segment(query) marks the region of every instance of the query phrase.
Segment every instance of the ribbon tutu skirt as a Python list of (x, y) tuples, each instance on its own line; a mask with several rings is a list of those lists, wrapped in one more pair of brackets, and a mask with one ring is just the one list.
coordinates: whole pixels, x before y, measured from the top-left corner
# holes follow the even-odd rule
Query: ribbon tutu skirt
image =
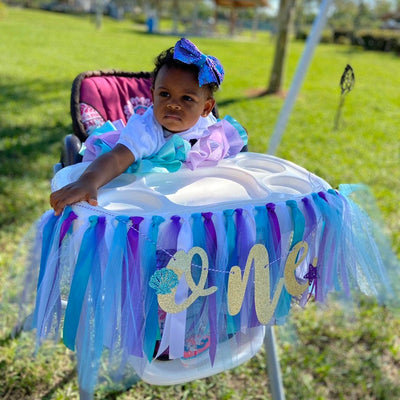
[[(47, 338), (60, 338), (77, 355), (79, 383), (82, 392), (92, 396), (101, 375), (116, 382), (134, 375), (152, 384), (163, 385), (180, 383), (205, 377), (239, 365), (253, 356), (262, 346), (266, 326), (284, 323), (294, 302), (304, 306), (311, 298), (324, 303), (330, 292), (340, 292), (349, 297), (354, 289), (379, 298), (390, 291), (389, 280), (369, 217), (352, 199), (352, 190), (361, 188), (349, 185), (335, 191), (324, 180), (297, 165), (273, 156), (251, 153), (240, 153), (234, 157), (222, 160), (215, 166), (191, 170), (185, 167), (173, 173), (123, 174), (100, 190), (97, 208), (82, 202), (66, 208), (60, 217), (48, 210), (38, 222), (29, 275), (36, 283), (31, 317), (25, 325), (25, 329), (34, 329), (38, 346)], [(83, 163), (60, 170), (53, 179), (52, 188), (56, 190), (76, 179), (87, 166)]]

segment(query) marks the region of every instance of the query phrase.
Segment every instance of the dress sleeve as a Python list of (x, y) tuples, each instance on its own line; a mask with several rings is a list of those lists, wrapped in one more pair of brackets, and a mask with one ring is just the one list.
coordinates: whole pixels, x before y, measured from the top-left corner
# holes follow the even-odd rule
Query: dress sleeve
[(119, 139), (117, 143), (124, 145), (131, 151), (137, 161), (155, 154), (162, 146), (165, 142), (163, 135), (161, 126), (158, 125), (154, 119), (151, 107), (142, 115), (133, 114), (126, 126), (122, 131)]

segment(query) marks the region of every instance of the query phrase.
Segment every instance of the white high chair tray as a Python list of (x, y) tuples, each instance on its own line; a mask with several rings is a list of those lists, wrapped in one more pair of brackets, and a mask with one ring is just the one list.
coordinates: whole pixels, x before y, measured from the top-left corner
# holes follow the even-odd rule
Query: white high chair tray
[[(212, 206), (214, 210), (226, 209), (232, 204), (236, 207), (240, 206), (262, 204), (269, 202), (283, 201), (310, 193), (329, 189), (330, 185), (321, 178), (293, 163), (270, 155), (246, 152), (231, 158), (221, 160), (217, 166), (207, 167), (200, 167), (193, 171), (185, 167), (176, 172), (170, 173), (129, 174), (125, 173), (116, 178), (99, 190), (98, 199), (99, 206), (93, 208), (105, 209), (116, 214), (136, 214), (145, 215), (157, 213), (182, 213), (203, 210), (205, 206)], [(78, 178), (88, 165), (88, 163), (81, 163), (60, 170), (52, 180), (52, 191), (57, 190)]]

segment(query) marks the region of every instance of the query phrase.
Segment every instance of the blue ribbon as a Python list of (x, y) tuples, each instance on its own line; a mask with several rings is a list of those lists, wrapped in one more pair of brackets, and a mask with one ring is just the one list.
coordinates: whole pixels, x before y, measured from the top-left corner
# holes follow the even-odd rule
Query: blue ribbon
[[(71, 208), (67, 206), (61, 217), (55, 216), (52, 211), (46, 216), (47, 220), (43, 223), (42, 244), (40, 268), (37, 286), (37, 294), (35, 312), (33, 320), (33, 326), (37, 327), (37, 336), (41, 337), (43, 333), (50, 330), (53, 322), (53, 318), (52, 314), (55, 313), (57, 320), (57, 326), (58, 328), (62, 313), (59, 283), (59, 253), (61, 244), (66, 234), (70, 229), (72, 222), (76, 217)], [(53, 252), (57, 252), (57, 255), (52, 257), (49, 263), (49, 255)], [(48, 283), (43, 286), (43, 280)], [(49, 278), (50, 273), (53, 277)], [(51, 285), (47, 284), (52, 281)], [(43, 278), (47, 275), (47, 279)], [(58, 330), (56, 327), (56, 334)]]
[(270, 281), (270, 299), (275, 291), (275, 286), (279, 278), (276, 268), (271, 268), (271, 262), (275, 260), (275, 251), (271, 251), (273, 243), (272, 239), (270, 238), (271, 232), (270, 223), (266, 206), (256, 206), (255, 208), (256, 238), (256, 242), (265, 246), (268, 252), (270, 268), (269, 267)]
[[(234, 215), (235, 211), (232, 209), (228, 209), (223, 211), (225, 219), (225, 226), (227, 238), (228, 254), (228, 266), (231, 267), (237, 265), (237, 258), (236, 235), (236, 227), (234, 219)], [(239, 314), (234, 316), (227, 314), (227, 331), (228, 335), (233, 334), (240, 330), (240, 318)], [(227, 274), (226, 279), (225, 285), (227, 288), (228, 284), (229, 274)]]
[(65, 313), (65, 319), (63, 333), (64, 344), (71, 350), (75, 350), (75, 340), (77, 332), (84, 300), (92, 268), (95, 262), (95, 257), (104, 235), (105, 225), (105, 217), (91, 216), (89, 219), (90, 225), (83, 237), (82, 242), (71, 285), (68, 303)]
[[(156, 292), (153, 290), (146, 290), (145, 307), (145, 317), (144, 340), (144, 352), (150, 362), (153, 359), (156, 341), (160, 339), (160, 332), (158, 320), (158, 304)], [(144, 282), (150, 282), (150, 278), (156, 270), (156, 254), (159, 226), (164, 220), (164, 218), (157, 216), (153, 216), (148, 236), (148, 240), (146, 243), (145, 248), (143, 253), (146, 259), (146, 260), (143, 266), (143, 278)]]
[[(119, 345), (117, 337), (121, 332), (121, 293), (120, 289), (124, 290), (122, 279), (123, 262), (126, 252), (127, 240), (127, 236), (129, 217), (121, 215), (116, 218), (116, 225), (104, 275), (104, 279), (103, 288), (107, 287), (104, 299), (104, 315), (103, 320), (104, 326), (104, 330), (109, 335), (105, 340), (112, 350), (117, 345)], [(108, 328), (112, 325), (112, 329)]]
[[(209, 348), (211, 365), (214, 363), (217, 349), (218, 333), (218, 308), (220, 305), (222, 300), (221, 296), (222, 290), (220, 290), (210, 295), (208, 299), (209, 305), (209, 311), (208, 309), (210, 328), (210, 350)], [(217, 241), (217, 237), (215, 227), (212, 218), (212, 212), (202, 213), (204, 221), (206, 247), (209, 260), (214, 267), (216, 265)], [(218, 276), (223, 276), (223, 274), (215, 271), (209, 271), (208, 277), (209, 287), (213, 286), (220, 287)]]
[(174, 49), (174, 59), (178, 60), (186, 64), (195, 65), (199, 68), (199, 73), (198, 78), (200, 87), (206, 84), (215, 83), (219, 86), (222, 82), (224, 77), (224, 70), (222, 65), (217, 58), (203, 54), (192, 42), (184, 38), (183, 38), (177, 42)]
[(46, 269), (48, 256), (53, 243), (54, 238), (53, 235), (55, 231), (55, 224), (59, 221), (60, 217), (59, 216), (55, 216), (53, 212), (50, 213), (48, 221), (45, 224), (43, 230), (43, 234), (41, 254), (41, 258), (39, 274), (38, 282), (37, 287), (39, 289), (41, 285)]

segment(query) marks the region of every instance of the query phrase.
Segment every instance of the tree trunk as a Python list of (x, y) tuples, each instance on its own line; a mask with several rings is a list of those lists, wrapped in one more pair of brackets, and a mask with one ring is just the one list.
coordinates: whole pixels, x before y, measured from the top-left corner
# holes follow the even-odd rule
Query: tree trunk
[(238, 12), (236, 7), (234, 6), (236, 5), (232, 5), (231, 8), (230, 13), (229, 30), (229, 34), (232, 38), (234, 36), (237, 22), (238, 16)]
[(282, 89), (285, 65), (291, 24), (296, 0), (280, 0), (278, 19), (278, 29), (276, 41), (275, 54), (268, 87), (267, 94), (279, 93)]
[(254, 9), (253, 19), (252, 24), (252, 36), (255, 37), (258, 30), (259, 18), (259, 10), (257, 5)]
[(96, 29), (100, 30), (102, 28), (104, 4), (103, 0), (96, 0), (96, 14), (95, 21)]
[(178, 34), (179, 30), (180, 14), (180, 9), (179, 0), (173, 0), (172, 7), (172, 16), (173, 24), (172, 31), (174, 34)]
[(199, 22), (199, 1), (197, 0), (195, 0), (194, 3), (192, 15), (192, 29), (193, 33), (197, 35), (201, 34), (200, 29), (201, 31), (201, 26)]

